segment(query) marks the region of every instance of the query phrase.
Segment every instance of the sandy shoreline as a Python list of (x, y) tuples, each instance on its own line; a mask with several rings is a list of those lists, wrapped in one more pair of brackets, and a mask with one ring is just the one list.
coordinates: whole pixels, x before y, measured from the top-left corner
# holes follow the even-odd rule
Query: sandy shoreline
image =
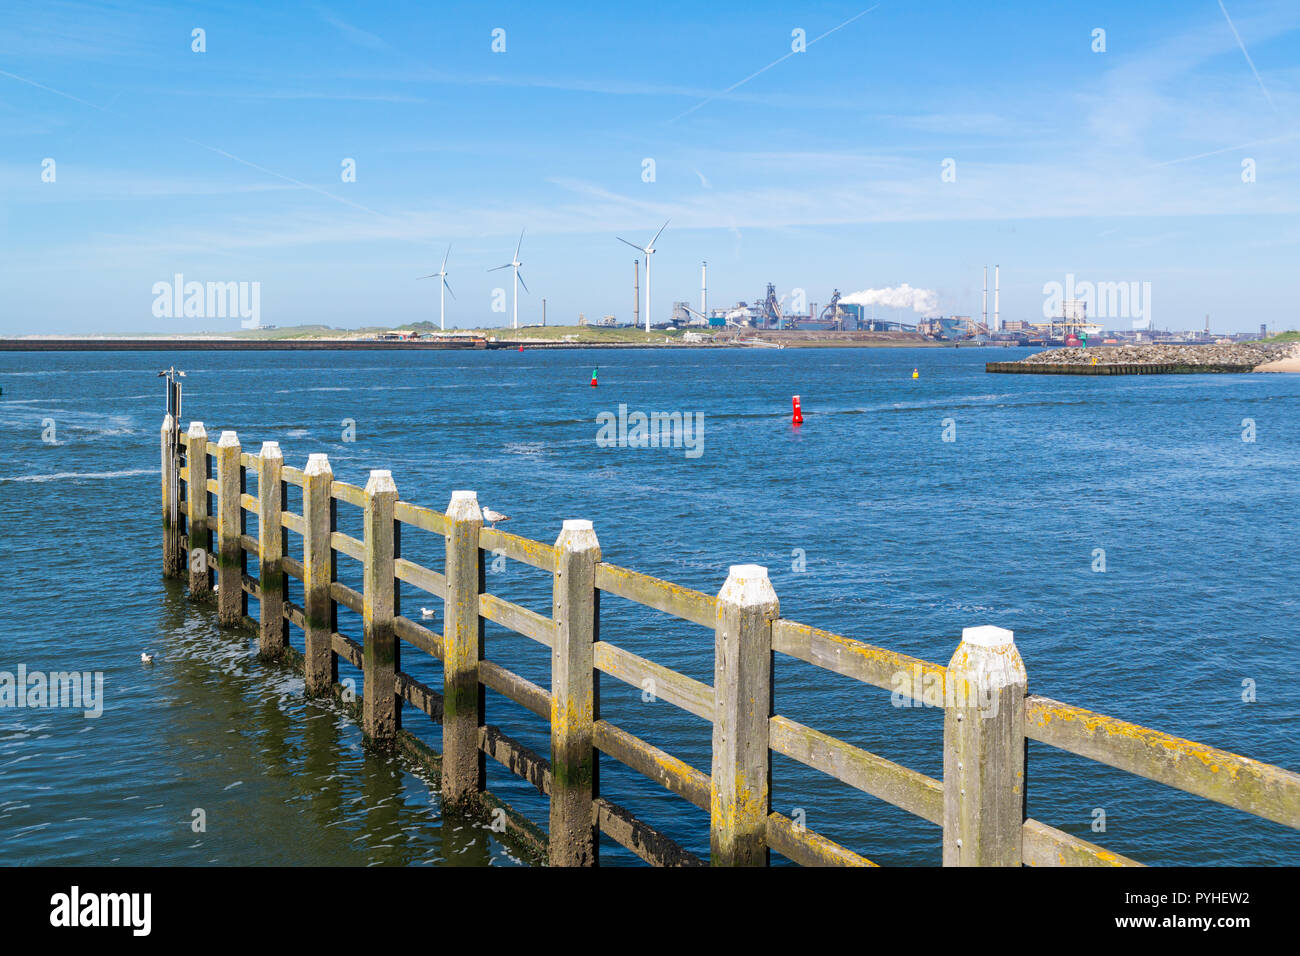
[(1264, 363), (1254, 368), (1253, 372), (1271, 372), (1300, 373), (1300, 355), (1293, 355), (1286, 358), (1270, 362)]

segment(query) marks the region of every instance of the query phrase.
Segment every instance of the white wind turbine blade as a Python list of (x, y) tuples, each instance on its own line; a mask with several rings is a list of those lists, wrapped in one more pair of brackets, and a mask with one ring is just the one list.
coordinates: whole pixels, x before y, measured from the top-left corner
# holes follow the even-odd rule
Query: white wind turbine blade
[(619, 237), (615, 237), (620, 241), (643, 253), (646, 253), (646, 249)]
[(656, 234), (647, 247), (647, 249), (653, 249), (654, 244), (660, 236), (668, 224), (670, 220), (666, 220), (664, 224)]
[(524, 288), (526, 292), (530, 292), (525, 282), (524, 281), (521, 273), (517, 272), (516, 275), (520, 283)]
[(513, 262), (494, 267), (486, 271), (497, 271), (502, 269), (509, 268), (513, 267), (514, 263)]
[(441, 268), (443, 276), (446, 274), (446, 266), (450, 251), (451, 246), (450, 242), (448, 248), (444, 256)]
[(456, 298), (450, 287), (450, 286), (445, 277), (443, 277), (443, 284), (447, 291), (452, 295), (453, 299)]
[(523, 235), (525, 230), (521, 229), (521, 232), (514, 257), (514, 261), (518, 261), (519, 253), (521, 248)]
[(427, 276), (417, 277), (417, 280), (431, 278), (440, 276), (438, 274), (432, 274)]

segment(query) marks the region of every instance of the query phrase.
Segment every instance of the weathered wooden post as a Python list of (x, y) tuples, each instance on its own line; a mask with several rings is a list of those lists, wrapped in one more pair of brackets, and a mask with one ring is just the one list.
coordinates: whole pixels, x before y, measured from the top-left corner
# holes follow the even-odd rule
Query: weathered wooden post
[(179, 507), (180, 486), (177, 462), (176, 421), (169, 412), (163, 419), (161, 429), (161, 471), (163, 546), (163, 577), (173, 578), (181, 576), (183, 565), (180, 546)]
[(769, 722), (772, 715), (772, 622), (779, 617), (779, 603), (764, 567), (753, 565), (732, 566), (727, 580), (718, 595), (715, 640), (715, 711), (712, 744), (710, 827), (711, 864), (715, 866), (767, 866), (768, 860), (766, 829), (770, 808)]
[(943, 866), (1020, 866), (1022, 862), (1022, 829), (1025, 816), (1025, 772), (1024, 700), (1027, 683), (1026, 672), (1011, 631), (991, 626), (964, 628), (962, 640), (948, 667), (945, 685)]
[(478, 663), (482, 659), (483, 623), (479, 613), (479, 598), (484, 586), (484, 564), (479, 544), (483, 516), (474, 491), (453, 491), (446, 515), (450, 522), (446, 537), (444, 624), (444, 705), (442, 771), (442, 801), (453, 807), (483, 790), (485, 769), (484, 756), (479, 747), (479, 732), (483, 719), (483, 689), (478, 679)]
[(372, 470), (365, 488), (364, 527), (363, 668), (364, 672), (363, 723), (364, 734), (374, 743), (392, 742), (399, 724), (400, 710), (395, 684), (399, 660), (399, 648), (395, 633), (394, 618), (397, 612), (398, 592), (394, 566), (398, 545), (394, 510), (399, 495), (389, 470)]
[(243, 489), (241, 457), (241, 447), (235, 431), (225, 430), (221, 434), (217, 447), (216, 465), (217, 479), (217, 524), (218, 622), (221, 626), (234, 626), (241, 622), (244, 609), (242, 579), (244, 565), (241, 538), (243, 531), (241, 496)]
[(207, 483), (208, 472), (207, 437), (203, 422), (191, 422), (187, 434), (186, 476), (189, 589), (192, 596), (197, 597), (205, 596), (210, 593), (207, 557), (210, 545), (210, 531), (207, 525), (208, 514)]
[(326, 454), (311, 454), (304, 473), (303, 492), (304, 531), (303, 540), (305, 651), (304, 665), (307, 691), (311, 694), (329, 693), (337, 679), (337, 660), (332, 647), (332, 635), (335, 630), (336, 608), (329, 590), (334, 578), (334, 555), (331, 545), (331, 536), (335, 529), (335, 503), (331, 493), (333, 476)]
[(598, 592), (595, 586), (595, 568), (602, 555), (590, 520), (566, 520), (556, 544), (557, 556), (553, 587), (553, 619), (556, 625), (552, 656), (551, 707), (551, 744), (552, 782), (549, 823), (549, 861), (552, 866), (594, 866), (598, 860), (598, 831), (593, 802), (598, 793), (598, 764), (593, 744), (595, 720), (598, 716), (598, 699), (593, 658), (593, 644), (598, 638)]
[(258, 481), (259, 606), (259, 654), (265, 658), (273, 659), (281, 656), (287, 644), (288, 623), (283, 614), (287, 582), (282, 563), (284, 553), (285, 531), (282, 524), (284, 494), (282, 474), (283, 455), (277, 442), (266, 441), (259, 454)]

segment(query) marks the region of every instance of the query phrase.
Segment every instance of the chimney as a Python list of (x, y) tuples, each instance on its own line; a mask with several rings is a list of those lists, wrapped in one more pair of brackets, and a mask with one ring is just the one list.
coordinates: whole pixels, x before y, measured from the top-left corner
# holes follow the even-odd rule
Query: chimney
[(983, 324), (987, 327), (987, 299), (988, 295), (987, 280), (987, 266), (984, 266), (983, 300), (982, 317)]
[(999, 274), (1000, 266), (995, 265), (994, 311), (994, 324), (991, 331), (997, 332), (1001, 330), (1000, 324), (999, 303)]
[(701, 313), (707, 321), (708, 316), (707, 305), (707, 261), (702, 261), (701, 294)]

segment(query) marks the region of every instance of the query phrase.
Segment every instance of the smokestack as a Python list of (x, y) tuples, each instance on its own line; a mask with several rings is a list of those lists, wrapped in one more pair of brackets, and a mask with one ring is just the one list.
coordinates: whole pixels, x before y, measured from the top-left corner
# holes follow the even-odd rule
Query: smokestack
[(987, 299), (988, 295), (987, 272), (987, 266), (984, 266), (984, 273), (983, 296), (982, 319), (983, 323), (987, 328)]
[(707, 322), (708, 315), (707, 306), (707, 261), (702, 261), (701, 296), (701, 313)]
[(639, 307), (640, 298), (639, 291), (639, 259), (634, 261), (634, 317), (633, 328), (640, 328), (639, 314), (640, 316)]
[(994, 320), (993, 331), (1000, 331), (999, 294), (999, 274), (1000, 266), (995, 265), (994, 311)]

